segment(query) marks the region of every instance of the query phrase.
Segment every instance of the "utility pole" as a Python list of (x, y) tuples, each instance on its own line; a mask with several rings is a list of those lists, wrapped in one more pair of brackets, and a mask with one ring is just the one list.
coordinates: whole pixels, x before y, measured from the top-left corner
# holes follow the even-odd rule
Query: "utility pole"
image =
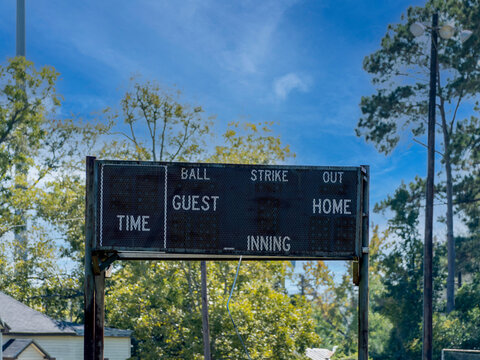
[[(25, 0), (17, 0), (16, 19), (16, 57), (26, 57), (25, 15)], [(20, 227), (15, 228), (14, 234), (16, 242), (22, 246), (19, 250), (18, 254), (22, 260), (26, 260), (27, 256), (26, 249), (27, 241), (25, 236), (26, 220), (23, 209), (16, 209), (14, 214), (20, 217)], [(27, 172), (26, 164), (17, 164), (15, 170), (18, 174), (26, 174)], [(24, 81), (18, 85), (26, 92), (26, 85)], [(15, 150), (18, 151), (22, 151), (22, 144)], [(15, 184), (16, 188), (21, 188), (21, 185)]]
[(433, 322), (432, 318), (433, 296), (433, 211), (434, 189), (434, 172), (435, 150), (435, 122), (436, 100), (437, 51), (438, 28), (438, 14), (434, 13), (432, 17), (431, 40), (430, 71), (429, 105), (428, 120), (428, 138), (427, 177), (426, 192), (424, 250), (424, 283), (423, 306), (423, 360), (432, 360), (433, 348)]
[(17, 0), (17, 10), (16, 33), (16, 56), (21, 56), (26, 57), (26, 47), (25, 24), (25, 0)]

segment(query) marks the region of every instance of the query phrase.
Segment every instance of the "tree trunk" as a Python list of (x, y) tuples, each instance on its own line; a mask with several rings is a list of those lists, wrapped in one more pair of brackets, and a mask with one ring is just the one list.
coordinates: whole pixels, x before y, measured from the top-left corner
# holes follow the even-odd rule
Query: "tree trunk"
[(446, 216), (447, 234), (448, 269), (447, 286), (447, 313), (450, 313), (455, 307), (455, 288), (454, 290), (455, 282), (454, 283), (455, 275), (455, 242), (453, 230), (453, 194), (452, 173), (450, 157), (448, 149), (445, 154), (446, 184), (447, 206)]

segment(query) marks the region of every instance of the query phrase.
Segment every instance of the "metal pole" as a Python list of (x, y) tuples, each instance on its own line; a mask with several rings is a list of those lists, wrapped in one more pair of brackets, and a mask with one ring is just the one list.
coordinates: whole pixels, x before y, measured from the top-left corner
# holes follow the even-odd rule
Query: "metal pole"
[(85, 261), (84, 306), (84, 360), (90, 360), (95, 359), (95, 286), (95, 281), (92, 264), (92, 250), (95, 233), (95, 196), (94, 192), (95, 186), (95, 157), (86, 157), (86, 187), (85, 226)]
[[(25, 57), (25, 0), (17, 0), (17, 5), (16, 14), (17, 18), (16, 25), (16, 56), (20, 56)], [(26, 231), (26, 227), (20, 227), (15, 229), (14, 234), (15, 240), (21, 245), (21, 249), (19, 255), (23, 260), (27, 260), (27, 253), (26, 248), (27, 242)], [(28, 171), (28, 166), (24, 163), (20, 163), (16, 165), (15, 170), (18, 174), (26, 175)], [(18, 208), (15, 211), (15, 215), (19, 216), (21, 224), (26, 224), (27, 221), (24, 209)], [(26, 84), (25, 79), (16, 84), (26, 93)], [(21, 152), (25, 150), (25, 145), (19, 145), (15, 151)], [(14, 188), (24, 190), (23, 186), (17, 183), (16, 183)]]
[(433, 211), (434, 189), (435, 133), (436, 89), (437, 63), (437, 39), (438, 15), (436, 12), (432, 17), (431, 47), (430, 64), (430, 81), (429, 102), (428, 125), (428, 147), (426, 197), (425, 229), (424, 250), (424, 283), (423, 306), (423, 360), (432, 360), (433, 348), (433, 322), (432, 318), (433, 294)]
[(361, 245), (362, 255), (359, 259), (359, 287), (358, 324), (358, 360), (368, 360), (368, 335), (369, 331), (368, 324), (368, 310), (369, 304), (368, 300), (369, 288), (368, 274), (369, 260), (369, 179), (369, 166), (362, 166), (362, 218), (362, 231), (361, 235), (362, 239)]
[(95, 295), (94, 293), (95, 301), (94, 307), (95, 317), (95, 326), (94, 330), (95, 344), (95, 360), (104, 360), (104, 325), (105, 303), (105, 271), (101, 271), (99, 275), (95, 275)]
[(26, 51), (25, 20), (25, 0), (17, 0), (17, 11), (16, 34), (16, 56), (21, 56), (26, 57)]
[(209, 328), (208, 305), (207, 279), (206, 261), (201, 261), (201, 281), (202, 303), (202, 321), (203, 331), (204, 353), (204, 360), (211, 360), (210, 337)]

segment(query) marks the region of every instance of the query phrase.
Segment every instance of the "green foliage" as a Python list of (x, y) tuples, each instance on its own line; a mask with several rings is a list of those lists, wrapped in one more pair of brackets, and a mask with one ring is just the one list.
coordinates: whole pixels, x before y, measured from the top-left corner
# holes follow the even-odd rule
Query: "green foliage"
[[(211, 137), (211, 118), (204, 117), (202, 108), (185, 105), (178, 92), (164, 91), (157, 84), (150, 82), (133, 82), (131, 88), (122, 99), (119, 114), (108, 109), (104, 112), (110, 121), (108, 131), (115, 138), (103, 147), (98, 156), (111, 158), (166, 161), (199, 161), (241, 163), (272, 163), (292, 156), (288, 146), (282, 146), (280, 139), (271, 132), (272, 123), (250, 124), (231, 123), (222, 137), (223, 144), (215, 147), (213, 154), (209, 154), (207, 145)], [(141, 359), (203, 359), (203, 347), (200, 292), (200, 271), (198, 262), (140, 262), (119, 263), (112, 279), (108, 281), (106, 322), (110, 326), (133, 329), (134, 333), (134, 358)], [(231, 310), (253, 359), (282, 359), (301, 358), (306, 347), (317, 341), (309, 305), (302, 299), (293, 300), (286, 294), (282, 281), (285, 275), (284, 263), (253, 262), (243, 266), (236, 291), (231, 304)], [(210, 262), (208, 266), (208, 279), (210, 322), (213, 358), (244, 358), (244, 352), (226, 310), (226, 304), (235, 271), (234, 264), (223, 262)], [(68, 198), (60, 197), (59, 203), (70, 204)], [(116, 122), (123, 119), (123, 126)], [(118, 135), (124, 138), (118, 142)]]
[[(203, 358), (203, 346), (201, 326), (200, 276), (199, 262), (144, 262), (140, 263), (127, 263), (118, 270), (109, 282), (106, 300), (108, 324), (134, 329), (134, 358), (143, 359), (199, 359)], [(243, 264), (230, 307), (232, 314), (243, 337), (252, 359), (291, 359), (295, 352), (303, 354), (306, 347), (318, 341), (314, 328), (310, 307), (303, 299), (297, 299), (294, 303), (280, 285), (284, 272), (284, 263), (251, 262)], [(230, 358), (241, 359), (245, 357), (242, 347), (225, 308), (235, 273), (235, 263), (227, 262), (208, 262), (208, 282), (210, 321), (213, 358), (223, 359)]]
[[(387, 342), (378, 349), (379, 353), (375, 353), (375, 358), (410, 359), (419, 357), (421, 352), (423, 300), (423, 243), (418, 233), (419, 213), (424, 187), (423, 181), (417, 178), (417, 182), (407, 185), (403, 184), (396, 190), (394, 194), (375, 207), (375, 211), (391, 211), (391, 216), (383, 248), (374, 259), (376, 266), (376, 271), (380, 274), (382, 283), (380, 291), (372, 293), (372, 310), (387, 319), (391, 326)], [(436, 251), (434, 258), (434, 302), (439, 296), (442, 286), (440, 268), (441, 251)]]
[[(363, 63), (364, 70), (372, 75), (372, 81), (378, 90), (374, 95), (362, 97), (360, 105), (363, 116), (359, 120), (356, 131), (358, 135), (375, 144), (379, 151), (387, 154), (391, 152), (398, 143), (403, 132), (408, 129), (414, 137), (424, 133), (428, 110), (429, 56), (428, 43), (414, 37), (408, 29), (413, 22), (430, 23), (433, 11), (439, 12), (441, 24), (453, 22), (457, 26), (464, 29), (477, 29), (480, 10), (480, 2), (471, 0), (468, 4), (458, 1), (428, 1), (425, 7), (410, 7), (400, 23), (389, 26), (386, 34), (381, 42), (381, 49), (366, 57)], [(462, 45), (457, 39), (439, 40), (438, 47), (439, 57), (438, 86), (439, 109), (443, 120), (447, 121), (445, 114), (451, 113), (452, 117), (450, 121), (453, 125), (459, 105), (466, 99), (474, 97), (480, 90), (480, 70), (476, 63), (478, 56), (476, 49), (480, 48), (480, 36), (474, 35)], [(449, 136), (452, 131), (452, 124), (443, 129)], [(444, 143), (445, 150), (450, 147), (450, 143)]]
[[(10, 59), (7, 64), (0, 67), (0, 237), (2, 246), (0, 265), (1, 270), (0, 289), (27, 304), (54, 316), (75, 319), (82, 305), (78, 300), (81, 293), (78, 274), (75, 265), (65, 266), (70, 261), (63, 257), (71, 254), (66, 245), (63, 252), (57, 249), (69, 237), (78, 241), (83, 230), (82, 220), (84, 216), (82, 208), (84, 202), (82, 192), (77, 191), (84, 180), (71, 174), (79, 169), (83, 170), (82, 161), (83, 153), (94, 141), (103, 128), (99, 125), (95, 127), (68, 119), (54, 120), (56, 110), (60, 104), (60, 98), (55, 89), (58, 74), (51, 66), (37, 70), (31, 62), (21, 57)], [(60, 193), (69, 191), (63, 187), (62, 181), (76, 185), (70, 187), (69, 199), (76, 198), (75, 204), (66, 202), (67, 197), (59, 197)], [(72, 229), (72, 225), (81, 231), (57, 235), (56, 230)], [(59, 209), (65, 211), (61, 216)], [(71, 211), (66, 210), (71, 205)]]
[(231, 122), (222, 137), (224, 141), (225, 145), (215, 147), (215, 153), (209, 158), (209, 162), (228, 163), (272, 164), (280, 161), (284, 161), (293, 156), (288, 145), (283, 147), (280, 138), (273, 135), (272, 130), (273, 122), (267, 122), (255, 124), (251, 123), (240, 124), (239, 122)]
[[(453, 156), (460, 170), (465, 173), (455, 187), (455, 191), (457, 195), (457, 206), (463, 215), (463, 220), (467, 225), (472, 234), (480, 234), (480, 132), (480, 121), (478, 117), (473, 116), (462, 121), (457, 124), (457, 130), (452, 140), (453, 144)], [(477, 104), (476, 112), (480, 110)]]
[[(459, 216), (468, 227), (469, 233), (462, 237), (457, 237), (457, 273), (470, 273), (478, 268), (479, 210), (478, 203), (480, 192), (478, 152), (479, 145), (478, 118), (474, 116), (459, 120), (459, 114), (478, 112), (478, 102), (474, 108), (473, 102), (478, 100), (480, 89), (480, 68), (477, 64), (480, 41), (478, 25), (480, 21), (480, 2), (451, 0), (444, 1), (430, 0), (422, 7), (410, 7), (399, 23), (390, 25), (381, 43), (379, 50), (365, 57), (363, 67), (371, 76), (375, 91), (372, 95), (362, 97), (360, 104), (362, 115), (357, 124), (356, 133), (375, 145), (380, 152), (389, 154), (397, 147), (402, 137), (413, 138), (425, 134), (428, 109), (428, 101), (430, 62), (430, 33), (415, 39), (408, 29), (415, 22), (430, 24), (433, 12), (439, 13), (439, 24), (451, 23), (458, 28), (473, 30), (473, 35), (462, 44), (457, 37), (447, 40), (439, 38), (437, 48), (438, 52), (436, 113), (443, 144), (441, 161), (444, 166), (446, 177), (445, 185), (439, 186), (434, 191), (447, 201), (447, 243), (453, 243), (453, 216), (454, 204)], [(418, 178), (408, 186), (402, 183), (395, 193), (375, 207), (375, 211), (385, 211), (389, 214), (388, 235), (390, 242), (377, 260), (383, 277), (380, 295), (373, 294), (373, 308), (375, 316), (379, 314), (387, 319), (393, 327), (386, 347), (374, 351), (374, 358), (406, 359), (419, 357), (421, 345), (422, 245), (418, 231), (424, 182)], [(466, 338), (476, 339), (467, 322), (462, 322), (456, 311), (448, 316), (435, 314), (436, 346), (451, 344), (466, 344)], [(443, 310), (443, 302), (438, 299), (444, 280), (444, 274), (439, 270), (448, 263), (444, 260), (445, 246), (437, 243), (434, 251), (435, 295), (434, 304), (438, 310)], [(435, 357), (439, 356), (440, 347), (435, 349)], [(453, 281), (449, 281), (449, 288), (453, 290)], [(448, 262), (456, 259), (449, 255)], [(468, 312), (474, 320), (476, 314)], [(448, 342), (448, 336), (452, 336), (452, 341)], [(465, 336), (464, 340), (454, 340)]]
[(9, 231), (11, 226), (20, 222), (20, 217), (13, 210), (12, 205), (16, 208), (20, 205), (29, 208), (27, 197), (21, 199), (18, 195), (18, 185), (28, 186), (26, 175), (18, 172), (18, 168), (34, 165), (33, 156), (39, 153), (43, 146), (43, 141), (47, 135), (45, 126), (46, 120), (47, 105), (49, 102), (53, 108), (59, 104), (59, 100), (56, 94), (54, 85), (58, 74), (51, 68), (46, 67), (38, 71), (34, 68), (33, 63), (27, 61), (21, 57), (10, 59), (7, 64), (0, 67), (0, 196), (2, 196), (2, 206), (0, 206), (0, 236)]
[[(104, 158), (119, 157), (127, 159), (163, 161), (186, 161), (199, 160), (204, 153), (206, 140), (209, 136), (213, 118), (205, 118), (203, 109), (199, 106), (191, 106), (181, 101), (181, 91), (163, 90), (157, 83), (149, 81), (141, 82), (132, 77), (130, 88), (125, 94), (121, 101), (120, 111), (116, 112), (106, 108), (104, 112), (110, 124), (110, 134), (123, 136), (124, 141), (120, 142), (114, 140), (113, 144), (109, 144), (99, 155)], [(124, 124), (123, 128), (119, 126), (118, 120), (122, 120)]]
[(447, 315), (437, 315), (434, 320), (434, 331), (436, 348), (434, 349), (438, 358), (440, 357), (441, 348), (448, 348), (469, 349), (476, 350), (480, 349), (480, 275), (476, 273), (471, 282), (462, 286), (459, 290), (456, 297), (456, 307), (455, 311)]
[(323, 261), (310, 261), (303, 264), (303, 273), (294, 275), (292, 279), (296, 284), (300, 292), (296, 297), (307, 300), (312, 306), (315, 323), (315, 331), (319, 336), (319, 343), (311, 344), (310, 347), (333, 348), (333, 346), (338, 346), (335, 356), (339, 358), (349, 358), (355, 356), (357, 349), (357, 292), (350, 274), (352, 273), (351, 264), (347, 265), (347, 272), (338, 284), (334, 282), (334, 275)]

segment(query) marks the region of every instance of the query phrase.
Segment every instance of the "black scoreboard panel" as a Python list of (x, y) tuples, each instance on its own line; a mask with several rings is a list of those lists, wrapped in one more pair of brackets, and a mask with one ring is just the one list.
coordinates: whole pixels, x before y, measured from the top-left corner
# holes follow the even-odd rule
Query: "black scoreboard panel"
[(362, 171), (361, 167), (321, 167), (238, 165), (191, 163), (131, 162), (122, 161), (96, 160), (96, 238), (95, 251), (142, 252), (144, 258), (148, 258), (147, 253), (155, 253), (154, 258), (164, 257), (235, 258), (240, 255), (252, 258), (295, 258), (352, 259), (359, 256), (359, 246), (361, 219), (361, 185)]

